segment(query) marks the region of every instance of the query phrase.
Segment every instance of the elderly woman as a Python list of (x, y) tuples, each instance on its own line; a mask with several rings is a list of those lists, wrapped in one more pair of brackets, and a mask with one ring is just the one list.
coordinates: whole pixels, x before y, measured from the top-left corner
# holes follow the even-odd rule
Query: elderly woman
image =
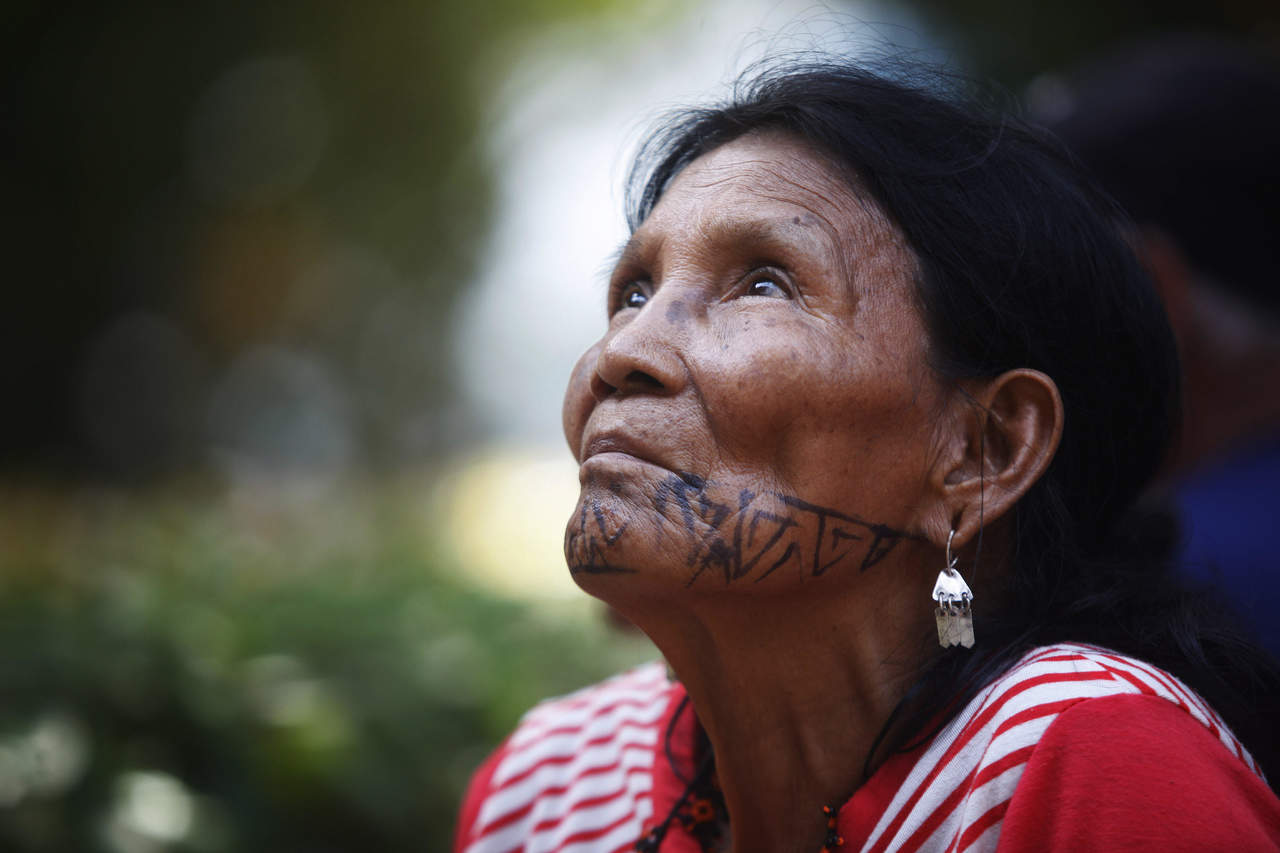
[(623, 613), (654, 640), (671, 670), (655, 664), (535, 708), (476, 775), (462, 810), (459, 851), (724, 851), (1148, 849), (1251, 850), (1280, 848), (1280, 807), (1239, 733), (1263, 756), (1275, 734), (1236, 687), (1273, 676), (1245, 644), (1210, 638), (1165, 570), (1168, 531), (1134, 507), (1167, 446), (1178, 409), (1176, 356), (1162, 309), (1115, 224), (1119, 216), (1043, 135), (1007, 117), (855, 68), (833, 65), (764, 74), (723, 108), (686, 112), (649, 141), (634, 173), (630, 237), (610, 278), (607, 331), (572, 373), (564, 405), (565, 434), (580, 465), (581, 495), (565, 533), (566, 560), (579, 585)]

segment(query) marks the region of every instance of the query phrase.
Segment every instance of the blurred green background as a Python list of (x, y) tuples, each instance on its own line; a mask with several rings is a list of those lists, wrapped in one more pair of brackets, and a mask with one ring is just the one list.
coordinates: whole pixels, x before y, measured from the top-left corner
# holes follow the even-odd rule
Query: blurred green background
[(5, 294), (0, 356), (4, 409), (0, 432), (0, 849), (18, 851), (446, 850), (466, 776), (532, 703), (654, 656), (643, 639), (612, 627), (564, 578), (558, 545), (577, 482), (556, 433), (562, 377), (604, 320), (598, 274), (622, 229), (617, 185), (627, 146), (655, 108), (710, 95), (760, 52), (819, 44), (840, 49), (910, 50), (998, 80), (1012, 91), (1136, 35), (1177, 28), (1226, 32), (1275, 47), (1280, 15), (1271, 0), (1150, 4), (1103, 2), (1033, 4), (1004, 0), (867, 4), (650, 0), (449, 0), (355, 4), (319, 2), (7, 3), (1, 14), (0, 128)]

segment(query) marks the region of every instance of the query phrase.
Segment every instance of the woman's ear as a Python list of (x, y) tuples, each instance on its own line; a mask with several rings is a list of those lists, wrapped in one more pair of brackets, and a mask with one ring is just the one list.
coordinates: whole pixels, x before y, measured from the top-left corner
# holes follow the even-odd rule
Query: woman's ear
[(950, 528), (956, 529), (955, 546), (960, 548), (971, 540), (983, 526), (988, 526), (1008, 512), (1044, 473), (1058, 448), (1065, 416), (1057, 385), (1046, 374), (1030, 369), (1016, 369), (981, 383), (966, 384), (967, 393), (957, 398), (954, 404), (959, 407), (930, 476), (949, 518), (937, 520), (937, 532), (944, 543)]

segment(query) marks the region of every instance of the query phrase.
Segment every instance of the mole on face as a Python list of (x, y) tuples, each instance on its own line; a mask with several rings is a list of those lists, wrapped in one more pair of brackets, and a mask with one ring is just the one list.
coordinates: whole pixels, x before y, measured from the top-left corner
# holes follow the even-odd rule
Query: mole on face
[(682, 300), (676, 300), (668, 305), (664, 315), (667, 322), (671, 324), (677, 324), (682, 322), (688, 317), (688, 310)]

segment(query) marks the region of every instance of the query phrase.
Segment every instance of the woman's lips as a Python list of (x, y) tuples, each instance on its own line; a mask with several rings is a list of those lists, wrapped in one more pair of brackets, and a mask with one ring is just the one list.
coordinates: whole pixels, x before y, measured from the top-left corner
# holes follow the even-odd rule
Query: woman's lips
[(674, 470), (662, 460), (660, 455), (628, 435), (616, 432), (604, 432), (592, 435), (584, 442), (581, 460), (584, 465), (594, 458), (609, 455), (620, 455), (630, 457), (641, 462), (668, 470)]

